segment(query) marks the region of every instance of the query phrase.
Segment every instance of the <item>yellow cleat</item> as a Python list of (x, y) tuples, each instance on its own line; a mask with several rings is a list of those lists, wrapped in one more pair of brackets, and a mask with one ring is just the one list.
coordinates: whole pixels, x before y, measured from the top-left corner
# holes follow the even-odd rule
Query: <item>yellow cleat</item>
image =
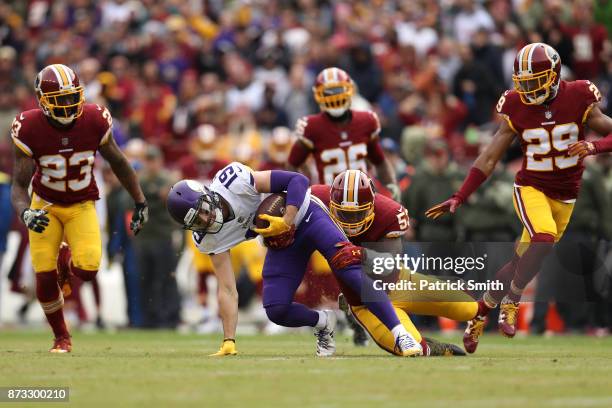
[(463, 340), (465, 350), (469, 353), (473, 353), (475, 352), (479, 342), (479, 337), (482, 336), (485, 327), (486, 321), (484, 317), (477, 316), (473, 319), (469, 321), (464, 333)]
[(237, 351), (234, 339), (224, 339), (223, 343), (219, 350), (215, 353), (209, 355), (209, 356), (214, 357), (219, 357), (232, 355), (237, 355)]
[(515, 336), (516, 332), (516, 326), (518, 318), (519, 306), (519, 302), (514, 302), (504, 297), (500, 305), (500, 310), (498, 322), (498, 327), (501, 333), (505, 336), (511, 338)]

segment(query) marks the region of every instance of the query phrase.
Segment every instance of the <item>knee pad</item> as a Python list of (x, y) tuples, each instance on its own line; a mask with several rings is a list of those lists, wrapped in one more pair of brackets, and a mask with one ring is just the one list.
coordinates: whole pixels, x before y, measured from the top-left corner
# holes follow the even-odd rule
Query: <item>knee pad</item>
[(98, 271), (97, 269), (95, 270), (86, 270), (76, 267), (73, 263), (71, 266), (71, 270), (74, 275), (78, 277), (83, 281), (90, 281), (94, 279)]
[(269, 320), (274, 323), (279, 325), (283, 325), (286, 319), (287, 314), (289, 310), (290, 305), (286, 304), (274, 304), (276, 305), (265, 306), (265, 310)]

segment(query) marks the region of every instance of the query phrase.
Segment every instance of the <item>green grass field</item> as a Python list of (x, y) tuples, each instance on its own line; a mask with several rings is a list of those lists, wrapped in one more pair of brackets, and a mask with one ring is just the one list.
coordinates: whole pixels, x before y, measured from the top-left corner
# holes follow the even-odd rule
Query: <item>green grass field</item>
[[(571, 336), (548, 339), (533, 337), (508, 340), (495, 335), (484, 338), (476, 355), (459, 358), (403, 359), (389, 356), (373, 346), (363, 349), (354, 348), (347, 337), (339, 337), (337, 357), (329, 359), (314, 358), (314, 337), (304, 334), (273, 336), (244, 336), (239, 338), (239, 357), (211, 358), (206, 356), (220, 345), (218, 336), (180, 335), (168, 332), (121, 332), (117, 334), (74, 334), (74, 352), (68, 355), (53, 355), (46, 352), (50, 344), (49, 333), (5, 331), (0, 334), (0, 386), (69, 386), (71, 406), (208, 407), (438, 407), (612, 407), (612, 337), (601, 339)], [(461, 342), (458, 334), (451, 339)], [(24, 406), (49, 405), (29, 403)]]

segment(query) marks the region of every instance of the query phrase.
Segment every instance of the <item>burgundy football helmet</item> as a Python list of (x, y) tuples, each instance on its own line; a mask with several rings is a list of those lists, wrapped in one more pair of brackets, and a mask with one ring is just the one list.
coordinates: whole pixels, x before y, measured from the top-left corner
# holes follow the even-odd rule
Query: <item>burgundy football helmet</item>
[(359, 170), (346, 170), (335, 177), (331, 187), (330, 200), (330, 210), (333, 220), (342, 227), (346, 234), (350, 237), (358, 235), (367, 230), (372, 224), (374, 220), (374, 200), (375, 194), (371, 179), (363, 172)]
[(514, 64), (514, 72), (512, 77), (515, 89), (524, 104), (531, 105), (538, 105), (543, 103), (550, 98), (555, 96), (558, 89), (560, 79), (561, 61), (560, 57), (556, 50), (547, 44), (541, 43), (532, 43), (523, 47), (517, 54)]
[(325, 69), (318, 74), (313, 88), (314, 98), (319, 105), (320, 109), (335, 117), (341, 117), (350, 107), (352, 98), (354, 91), (353, 81), (347, 73), (343, 70), (335, 67)]
[(44, 114), (62, 124), (68, 124), (72, 122), (82, 114), (84, 101), (84, 91), (82, 86), (80, 85), (78, 75), (70, 68), (61, 64), (54, 64), (47, 66), (40, 71), (35, 80), (35, 89), (39, 104)]

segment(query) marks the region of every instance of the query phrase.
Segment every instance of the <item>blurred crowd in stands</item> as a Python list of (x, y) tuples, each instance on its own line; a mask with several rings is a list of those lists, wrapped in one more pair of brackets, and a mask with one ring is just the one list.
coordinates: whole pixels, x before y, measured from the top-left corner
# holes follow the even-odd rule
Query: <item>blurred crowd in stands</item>
[[(602, 111), (612, 115), (612, 0), (443, 0), (439, 1), (215, 0), (31, 0), (18, 2), (0, 1), (0, 161), (4, 186), (11, 177), (9, 126), (16, 113), (37, 106), (32, 85), (37, 72), (49, 63), (66, 63), (79, 73), (87, 101), (107, 105), (113, 116), (113, 134), (140, 173), (151, 211), (151, 220), (136, 240), (126, 232), (126, 212), (131, 206), (110, 172), (102, 166), (97, 170), (105, 188), (104, 207), (110, 260), (119, 255), (123, 266), (130, 324), (137, 327), (175, 327), (180, 319), (180, 299), (174, 275), (183, 240), (166, 214), (163, 195), (178, 177), (208, 179), (227, 161), (238, 160), (256, 169), (283, 168), (293, 140), (292, 129), (299, 117), (319, 111), (310, 91), (315, 75), (325, 67), (338, 66), (348, 71), (358, 89), (352, 108), (374, 110), (381, 119), (383, 148), (394, 164), (413, 227), (410, 239), (425, 241), (512, 242), (521, 230), (511, 204), (513, 174), (520, 162), (520, 147), (514, 146), (489, 182), (471, 200), (459, 217), (446, 217), (434, 223), (423, 217), (426, 208), (447, 198), (456, 189), (467, 166), (491, 136), (499, 123), (493, 109), (502, 91), (511, 87), (512, 64), (517, 51), (528, 42), (543, 41), (557, 49), (563, 62), (562, 76), (566, 79), (591, 79), (603, 94)], [(612, 236), (612, 158), (604, 155), (588, 163), (584, 186), (565, 240), (576, 240), (600, 260), (610, 253), (607, 243)], [(601, 297), (581, 310), (557, 304), (568, 329), (610, 327), (610, 305)], [(537, 307), (532, 327), (539, 332), (544, 331), (547, 303)], [(252, 254), (242, 257), (246, 277), (252, 277), (258, 261)], [(555, 265), (546, 265), (550, 279), (547, 287), (555, 286)], [(2, 202), (0, 220), (10, 219), (10, 206)], [(211, 269), (205, 260), (199, 260), (198, 270)], [(584, 264), (585, 274), (592, 274), (596, 266)], [(202, 283), (201, 298), (206, 299), (206, 285)], [(0, 231), (5, 238), (8, 225)]]

